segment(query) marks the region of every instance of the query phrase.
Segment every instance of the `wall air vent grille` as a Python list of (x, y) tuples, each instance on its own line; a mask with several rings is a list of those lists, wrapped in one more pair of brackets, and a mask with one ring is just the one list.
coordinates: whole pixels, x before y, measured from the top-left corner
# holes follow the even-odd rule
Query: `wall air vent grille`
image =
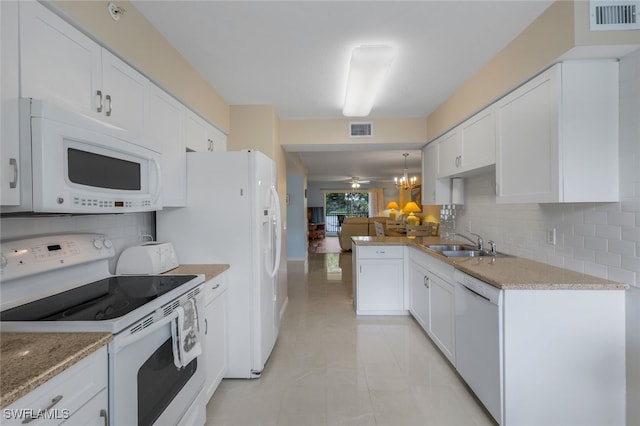
[(350, 137), (358, 138), (363, 137), (373, 137), (373, 124), (370, 122), (350, 122)]
[(626, 30), (640, 29), (640, 1), (599, 0), (590, 2), (590, 29), (593, 31), (603, 31)]

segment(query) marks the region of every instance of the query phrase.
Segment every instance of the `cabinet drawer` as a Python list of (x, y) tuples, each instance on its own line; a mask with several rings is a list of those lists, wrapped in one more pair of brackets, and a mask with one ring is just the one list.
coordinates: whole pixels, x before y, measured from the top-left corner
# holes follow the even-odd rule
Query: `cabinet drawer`
[[(2, 425), (22, 425), (26, 417), (37, 416), (36, 420), (26, 423), (31, 426), (48, 425), (59, 425), (77, 411), (95, 395), (107, 387), (108, 376), (107, 349), (104, 347), (53, 378), (18, 400), (3, 410)], [(50, 406), (48, 412), (43, 411)], [(54, 406), (54, 401), (58, 401)]]
[(363, 258), (403, 258), (403, 254), (404, 246), (362, 246), (358, 248), (358, 257)]
[(204, 283), (205, 293), (205, 306), (210, 303), (220, 295), (227, 289), (227, 276), (226, 272), (219, 275)]

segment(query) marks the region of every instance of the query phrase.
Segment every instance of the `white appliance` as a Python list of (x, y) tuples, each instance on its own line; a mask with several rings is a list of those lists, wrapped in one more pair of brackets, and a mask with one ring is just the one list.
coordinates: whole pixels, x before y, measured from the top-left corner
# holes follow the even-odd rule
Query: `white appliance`
[[(197, 402), (206, 377), (205, 363), (198, 357), (182, 368), (175, 367), (173, 350), (172, 323), (177, 321), (180, 306), (192, 298), (198, 311), (203, 312), (203, 275), (109, 275), (108, 260), (115, 255), (111, 241), (102, 234), (70, 234), (46, 236), (2, 242), (0, 326), (1, 331), (40, 332), (109, 332), (115, 336), (108, 346), (109, 382), (109, 421), (111, 426), (128, 425), (186, 425), (205, 424), (205, 407)], [(204, 329), (202, 315), (198, 315), (200, 329)]]
[(455, 306), (456, 316), (455, 329), (456, 369), (498, 423), (503, 424), (502, 350), (503, 346), (500, 334), (501, 324), (500, 312), (502, 305), (502, 294), (499, 289), (457, 270), (454, 272), (455, 286)]
[(228, 294), (228, 360), (227, 378), (256, 378), (260, 375), (277, 339), (279, 327), (278, 288), (277, 274), (280, 262), (281, 226), (279, 199), (276, 189), (277, 177), (275, 162), (259, 151), (240, 151), (236, 152), (187, 152), (187, 208), (166, 209), (156, 214), (157, 239), (172, 242), (182, 263), (230, 263)]
[(136, 246), (129, 247), (122, 252), (118, 260), (116, 271), (117, 274), (158, 274), (166, 272), (179, 266), (175, 249), (172, 243), (165, 243), (153, 241)]
[(141, 146), (139, 141), (129, 132), (87, 116), (63, 109), (53, 104), (24, 97), (20, 102), (20, 153), (21, 205), (16, 207), (2, 207), (2, 213), (34, 212), (39, 213), (119, 213), (160, 210), (162, 206), (160, 195), (161, 186), (160, 153)]

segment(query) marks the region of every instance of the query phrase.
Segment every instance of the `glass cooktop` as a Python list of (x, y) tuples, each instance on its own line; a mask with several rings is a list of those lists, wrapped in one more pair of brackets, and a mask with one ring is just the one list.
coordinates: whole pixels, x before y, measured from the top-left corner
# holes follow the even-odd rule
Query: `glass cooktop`
[(110, 277), (7, 310), (0, 314), (0, 321), (78, 321), (109, 320), (123, 316), (164, 294), (194, 279), (196, 275), (125, 275)]

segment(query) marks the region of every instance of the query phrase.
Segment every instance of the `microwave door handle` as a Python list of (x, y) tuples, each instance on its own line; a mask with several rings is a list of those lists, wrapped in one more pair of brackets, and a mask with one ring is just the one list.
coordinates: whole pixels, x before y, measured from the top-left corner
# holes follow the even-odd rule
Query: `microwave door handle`
[(156, 204), (160, 196), (161, 192), (162, 179), (161, 172), (161, 168), (159, 162), (154, 158), (152, 158), (152, 163), (153, 163), (156, 175), (156, 184), (157, 182), (156, 189), (153, 199), (153, 204)]

